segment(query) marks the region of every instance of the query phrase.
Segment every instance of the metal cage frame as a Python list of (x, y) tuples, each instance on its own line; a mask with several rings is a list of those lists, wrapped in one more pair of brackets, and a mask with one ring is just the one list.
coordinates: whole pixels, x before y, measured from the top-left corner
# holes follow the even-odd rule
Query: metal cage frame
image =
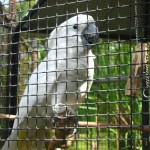
[[(39, 8), (43, 8), (44, 3), (49, 3), (42, 0), (38, 0), (37, 3), (21, 21), (17, 24), (16, 28), (10, 27), (10, 31), (11, 29), (13, 31), (12, 35), (14, 35), (10, 38), (12, 38), (11, 50), (9, 53), (8, 64), (8, 75), (6, 91), (7, 95), (6, 94), (7, 100), (7, 106), (9, 114), (13, 114), (14, 116), (16, 113), (17, 107), (17, 97), (18, 93), (17, 92), (18, 78), (18, 74), (19, 54), (19, 48), (18, 44), (20, 39), (20, 35), (21, 31), (28, 30), (28, 25), (30, 25), (30, 21), (32, 17), (36, 14), (38, 15)], [(138, 42), (149, 42), (150, 34), (149, 36), (150, 30), (150, 22), (149, 18), (150, 14), (150, 3), (145, 0), (141, 0), (137, 1), (137, 4), (131, 4), (132, 0), (130, 0), (130, 7), (136, 5), (141, 8), (142, 11), (140, 15), (139, 13), (138, 19), (142, 17), (142, 26), (138, 27), (141, 33), (140, 34), (138, 40)], [(146, 78), (142, 78), (142, 94), (146, 88), (146, 92), (147, 98), (143, 93), (142, 98), (142, 128), (144, 129), (144, 127), (148, 126), (150, 122), (149, 120), (150, 116), (149, 111), (149, 98), (148, 100), (149, 95), (147, 85)], [(135, 39), (136, 41), (136, 35), (134, 34), (129, 36), (123, 35), (121, 33), (114, 34), (107, 34), (100, 32), (99, 35), (100, 38), (120, 40), (120, 36), (122, 41), (123, 40), (127, 41), (128, 40)], [(149, 141), (149, 132), (145, 132), (142, 129), (142, 146), (143, 150), (148, 149), (150, 148)], [(115, 78), (111, 78), (107, 79), (108, 78), (104, 79), (98, 79), (94, 82), (115, 82)], [(11, 129), (13, 124), (13, 120), (11, 123), (9, 121), (9, 128)], [(51, 32), (53, 28), (54, 27), (50, 28), (46, 32)], [(132, 146), (132, 136), (130, 140)], [(99, 9), (95, 12), (97, 12), (103, 9)], [(40, 31), (37, 32), (45, 32), (44, 30)], [(134, 14), (133, 18), (137, 17)], [(132, 131), (132, 124), (131, 126), (131, 133)], [(124, 80), (128, 80), (126, 79), (121, 79)], [(119, 37), (118, 38), (118, 34), (119, 34)], [(47, 8), (48, 7), (44, 8), (47, 9)], [(130, 39), (127, 38), (131, 37), (130, 38)], [(109, 11), (109, 6), (108, 9)], [(121, 80), (120, 78), (119, 81)], [(132, 97), (131, 100), (132, 102)]]

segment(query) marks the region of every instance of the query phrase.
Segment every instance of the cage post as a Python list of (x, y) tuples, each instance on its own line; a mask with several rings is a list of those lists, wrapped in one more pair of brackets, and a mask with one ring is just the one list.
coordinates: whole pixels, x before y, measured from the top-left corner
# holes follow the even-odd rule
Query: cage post
[[(18, 45), (17, 41), (19, 41), (18, 38), (19, 38), (18, 34), (14, 34), (11, 39), (12, 39), (12, 45), (10, 47), (11, 51), (9, 52), (8, 63), (9, 64), (8, 67), (8, 74), (7, 72), (8, 76), (7, 83), (8, 86), (6, 87), (7, 95), (7, 102), (8, 110), (9, 114), (11, 114), (15, 115), (16, 113), (17, 107), (16, 109), (17, 103), (17, 91), (18, 75)], [(13, 121), (10, 121), (9, 124), (9, 128), (12, 128), (13, 125)]]
[[(145, 97), (144, 93), (142, 96), (142, 123), (143, 127), (149, 125), (149, 113), (148, 115), (149, 109), (149, 102), (147, 97)], [(142, 132), (142, 144), (143, 150), (149, 149), (149, 133), (147, 133), (143, 131)], [(142, 81), (142, 85), (143, 89), (142, 87), (142, 92), (144, 92), (144, 91), (143, 91), (146, 86), (146, 79), (143, 79)], [(149, 93), (147, 89), (146, 90), (145, 88), (145, 94), (148, 95)]]
[[(147, 74), (143, 74), (147, 77), (145, 78), (142, 78), (142, 123), (143, 127), (146, 126), (150, 125), (149, 124), (149, 98), (148, 100), (149, 94), (148, 90), (149, 86), (147, 89), (147, 82), (146, 78), (149, 78), (147, 76)], [(144, 0), (144, 19), (143, 38), (144, 42), (147, 42), (148, 40), (149, 34), (148, 36), (149, 32), (148, 34), (149, 31), (148, 26), (149, 28), (148, 24), (148, 20), (149, 8), (148, 8), (149, 6), (147, 2), (147, 0)], [(149, 133), (144, 133), (146, 132), (142, 131), (142, 146), (143, 150), (147, 150), (146, 149), (148, 150), (150, 148), (149, 145)], [(144, 68), (142, 69), (147, 69), (145, 68)], [(144, 94), (145, 91), (145, 96)], [(147, 64), (148, 66), (148, 63)]]

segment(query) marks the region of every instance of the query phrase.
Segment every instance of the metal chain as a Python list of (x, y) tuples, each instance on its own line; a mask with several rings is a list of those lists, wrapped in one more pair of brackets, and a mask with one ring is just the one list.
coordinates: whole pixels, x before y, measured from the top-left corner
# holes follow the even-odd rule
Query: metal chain
[(138, 34), (138, 13), (137, 4), (137, 0), (135, 0), (135, 5), (134, 3), (135, 11), (135, 27), (136, 41), (136, 45), (138, 42), (138, 37), (139, 39)]
[[(136, 44), (138, 44), (139, 37), (138, 34), (139, 36), (138, 25), (138, 13), (137, 0), (135, 0), (134, 9), (135, 7), (135, 28), (136, 40)], [(149, 77), (148, 64), (148, 53), (146, 56), (146, 66), (145, 70), (146, 80), (146, 89), (143, 90), (143, 95), (146, 97), (148, 97), (145, 93), (146, 90), (149, 89), (149, 84), (150, 86), (149, 81)]]
[(149, 88), (149, 77), (148, 64), (148, 55), (147, 53), (146, 60), (146, 88)]
[(147, 96), (146, 94), (146, 90), (150, 89), (149, 88), (149, 77), (148, 64), (148, 53), (146, 56), (146, 66), (145, 70), (146, 80), (146, 89), (143, 90), (143, 93), (144, 97), (150, 97), (150, 96)]

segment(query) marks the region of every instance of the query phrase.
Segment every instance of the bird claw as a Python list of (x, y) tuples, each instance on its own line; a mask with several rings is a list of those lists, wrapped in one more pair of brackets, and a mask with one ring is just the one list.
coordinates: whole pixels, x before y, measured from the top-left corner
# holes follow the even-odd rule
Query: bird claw
[(58, 104), (53, 108), (55, 115), (55, 116), (53, 120), (53, 126), (55, 130), (55, 140), (52, 141), (50, 145), (54, 145), (52, 146), (56, 148), (60, 147), (64, 147), (66, 145), (67, 147), (67, 141), (69, 141), (74, 138), (77, 131), (76, 129), (77, 125), (77, 118), (75, 114), (72, 110), (72, 109), (63, 104)]
[(64, 105), (66, 104), (59, 103), (57, 104), (53, 107), (53, 111), (55, 115), (55, 117), (57, 117), (61, 119), (66, 119), (69, 115), (74, 114), (75, 114), (71, 107)]

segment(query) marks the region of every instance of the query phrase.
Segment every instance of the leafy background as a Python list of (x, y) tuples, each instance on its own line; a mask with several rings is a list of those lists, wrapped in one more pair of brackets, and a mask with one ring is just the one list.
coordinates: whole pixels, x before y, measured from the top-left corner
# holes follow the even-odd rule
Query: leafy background
[[(109, 127), (109, 124), (115, 124), (138, 125), (142, 125), (142, 115), (141, 111), (142, 105), (142, 99), (141, 95), (137, 98), (133, 98), (125, 96), (125, 90), (126, 80), (129, 74), (131, 65), (130, 66), (133, 53), (135, 49), (135, 41), (129, 41), (131, 42), (108, 39), (100, 39), (93, 51), (96, 56), (95, 65), (95, 69), (94, 82), (92, 87), (86, 98), (77, 111), (79, 121), (93, 122), (104, 123), (107, 125), (102, 128), (94, 127), (78, 127), (78, 134), (75, 136), (77, 137), (72, 147), (68, 148), (71, 150), (78, 149), (88, 149), (86, 150), (96, 149), (109, 150), (107, 149), (116, 150), (126, 150), (131, 149), (138, 150), (142, 149), (141, 132), (139, 131), (133, 131), (132, 128), (128, 130), (124, 130), (116, 128)], [(23, 38), (20, 47), (20, 63), (19, 72), (20, 74), (19, 79), (18, 98), (18, 102), (21, 97), (25, 87), (25, 83), (26, 83), (29, 77), (32, 72), (32, 59), (31, 50), (35, 35), (30, 34), (30, 37), (26, 32), (20, 35)], [(27, 1), (20, 1), (17, 4), (17, 19), (19, 23), (36, 2), (35, 0)], [(45, 35), (40, 34), (42, 35), (38, 35), (38, 64), (44, 58), (46, 54), (45, 39)], [(1, 73), (1, 77), (5, 78), (3, 73)], [(6, 81), (1, 79), (1, 84)], [(2, 56), (0, 62), (4, 62)], [(2, 71), (6, 69), (4, 66), (1, 70)], [(9, 7), (5, 7), (6, 11)]]

